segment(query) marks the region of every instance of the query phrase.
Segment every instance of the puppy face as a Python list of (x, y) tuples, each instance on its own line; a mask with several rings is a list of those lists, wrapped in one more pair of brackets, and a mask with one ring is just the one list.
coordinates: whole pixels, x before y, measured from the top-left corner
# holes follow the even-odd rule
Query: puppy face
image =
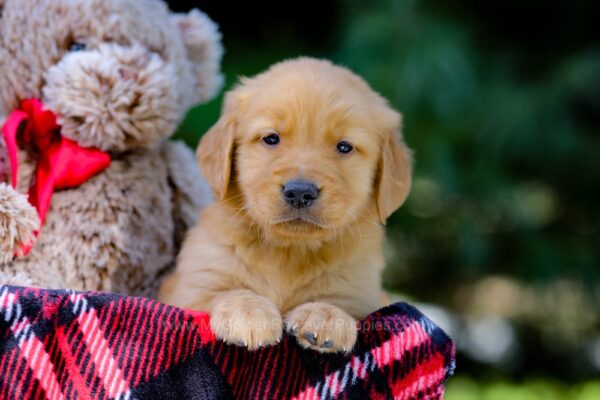
[(198, 153), (202, 169), (220, 199), (238, 200), (244, 212), (270, 237), (285, 239), (325, 239), (333, 237), (360, 218), (383, 222), (404, 200), (409, 190), (411, 168), (409, 151), (401, 141), (399, 133), (400, 115), (391, 109), (383, 99), (371, 90), (365, 82), (347, 70), (325, 61), (300, 59), (280, 63), (255, 78), (243, 80), (240, 86), (227, 94), (222, 119), (203, 137)]

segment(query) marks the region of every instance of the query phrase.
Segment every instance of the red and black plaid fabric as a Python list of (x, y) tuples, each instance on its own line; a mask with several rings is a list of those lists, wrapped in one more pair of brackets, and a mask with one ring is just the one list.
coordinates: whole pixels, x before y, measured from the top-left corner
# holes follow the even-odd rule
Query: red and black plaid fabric
[(82, 293), (1, 286), (0, 291), (0, 399), (299, 399), (442, 399), (445, 381), (454, 371), (454, 345), (443, 331), (410, 305), (399, 303), (375, 312), (362, 322), (358, 343), (351, 355), (324, 355), (300, 348), (292, 337), (285, 337), (279, 345), (252, 352), (216, 341), (209, 328), (209, 314), (168, 306), (151, 300), (100, 293)]

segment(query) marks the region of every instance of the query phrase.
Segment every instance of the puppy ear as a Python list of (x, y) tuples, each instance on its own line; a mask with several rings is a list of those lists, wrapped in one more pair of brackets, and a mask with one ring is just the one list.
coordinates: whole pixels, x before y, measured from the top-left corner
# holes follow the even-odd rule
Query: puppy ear
[(221, 42), (221, 35), (216, 24), (205, 14), (195, 9), (186, 14), (173, 14), (173, 18), (182, 35), (188, 57), (192, 64), (193, 72), (196, 79), (196, 87), (197, 101), (202, 102), (208, 101), (216, 95), (223, 85), (223, 77), (220, 71), (220, 64), (223, 53), (223, 48)]
[(387, 111), (389, 123), (384, 133), (384, 138), (375, 183), (375, 194), (378, 214), (380, 222), (384, 224), (388, 217), (404, 203), (410, 191), (412, 179), (412, 153), (404, 143), (401, 136), (401, 115), (393, 110), (389, 109)]
[(207, 180), (217, 198), (222, 200), (226, 197), (233, 166), (234, 138), (234, 123), (224, 115), (202, 138), (197, 150), (197, 157), (202, 173)]

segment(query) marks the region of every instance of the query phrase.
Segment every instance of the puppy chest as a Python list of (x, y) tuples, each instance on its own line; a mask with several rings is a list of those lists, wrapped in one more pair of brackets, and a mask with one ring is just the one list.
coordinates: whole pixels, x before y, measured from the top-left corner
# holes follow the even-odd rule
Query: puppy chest
[(243, 284), (250, 289), (259, 294), (268, 298), (274, 302), (282, 312), (288, 311), (306, 302), (323, 300), (327, 298), (336, 297), (340, 295), (340, 282), (348, 282), (344, 278), (329, 274), (325, 271), (321, 271), (315, 270), (309, 271), (282, 266), (258, 274), (254, 273), (247, 277), (247, 280)]

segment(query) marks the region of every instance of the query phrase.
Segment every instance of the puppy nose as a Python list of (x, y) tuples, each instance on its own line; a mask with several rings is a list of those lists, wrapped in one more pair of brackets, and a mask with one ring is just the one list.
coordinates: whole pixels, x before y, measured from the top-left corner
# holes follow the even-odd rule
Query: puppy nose
[(292, 206), (299, 209), (306, 208), (310, 206), (315, 201), (319, 195), (319, 189), (314, 183), (302, 180), (294, 180), (286, 183), (283, 188), (283, 195), (285, 200)]

